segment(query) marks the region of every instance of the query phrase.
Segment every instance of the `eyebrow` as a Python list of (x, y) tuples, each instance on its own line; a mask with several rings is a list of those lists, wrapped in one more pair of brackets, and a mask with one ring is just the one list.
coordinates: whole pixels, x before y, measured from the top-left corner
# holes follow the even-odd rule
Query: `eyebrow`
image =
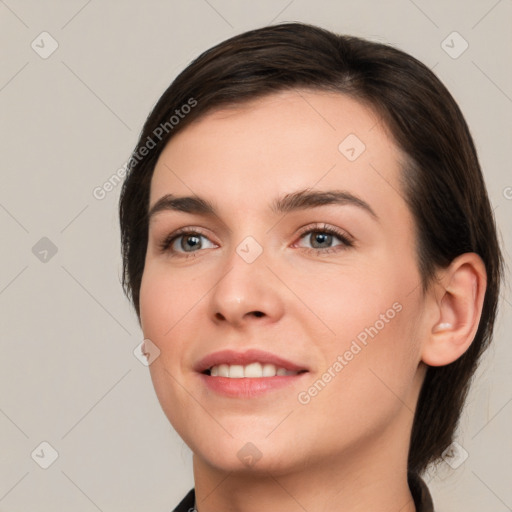
[[(339, 190), (316, 191), (309, 189), (299, 191), (287, 194), (280, 198), (276, 198), (270, 205), (270, 210), (275, 214), (284, 214), (296, 211), (319, 207), (327, 205), (350, 205), (355, 206), (370, 214), (377, 222), (379, 218), (369, 204), (362, 199), (347, 191)], [(215, 205), (209, 201), (196, 195), (192, 196), (182, 196), (180, 197), (168, 194), (161, 197), (151, 208), (148, 213), (148, 219), (150, 220), (157, 214), (164, 211), (177, 211), (211, 217), (218, 216)]]

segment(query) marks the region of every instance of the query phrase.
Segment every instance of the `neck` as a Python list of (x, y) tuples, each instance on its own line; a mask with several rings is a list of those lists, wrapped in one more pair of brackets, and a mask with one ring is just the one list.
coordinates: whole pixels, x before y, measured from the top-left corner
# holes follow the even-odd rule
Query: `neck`
[[(227, 472), (214, 467), (194, 454), (193, 461), (197, 512), (260, 512), (265, 509), (283, 512), (361, 512), (370, 510), (382, 512), (415, 512), (415, 505), (407, 482), (406, 447), (401, 439), (385, 440), (381, 438), (372, 443), (366, 440), (364, 449), (354, 449), (352, 453), (337, 453), (331, 457), (324, 457), (316, 463), (308, 462), (301, 467), (286, 471), (266, 471), (263, 467), (256, 471), (256, 466), (247, 469), (243, 472)], [(400, 452), (406, 454), (401, 459), (396, 455)]]

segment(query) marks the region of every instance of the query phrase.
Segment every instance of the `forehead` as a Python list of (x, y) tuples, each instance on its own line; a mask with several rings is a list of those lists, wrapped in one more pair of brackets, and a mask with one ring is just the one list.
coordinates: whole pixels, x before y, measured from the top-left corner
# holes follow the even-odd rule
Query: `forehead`
[(260, 208), (274, 197), (305, 188), (324, 189), (346, 189), (364, 196), (378, 208), (384, 208), (401, 199), (399, 179), (401, 153), (387, 133), (386, 127), (374, 111), (346, 95), (325, 92), (295, 90), (277, 93), (242, 104), (213, 111), (196, 120), (172, 138), (162, 152), (155, 168), (151, 185), (150, 206), (164, 194), (195, 195), (211, 198), (215, 202), (229, 203), (232, 199), (234, 205), (243, 206), (245, 211)]

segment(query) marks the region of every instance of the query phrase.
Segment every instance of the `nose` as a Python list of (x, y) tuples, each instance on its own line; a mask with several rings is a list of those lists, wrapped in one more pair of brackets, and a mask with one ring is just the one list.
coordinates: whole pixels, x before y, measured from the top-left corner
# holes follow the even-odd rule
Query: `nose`
[(248, 262), (234, 250), (222, 268), (220, 275), (211, 293), (209, 306), (211, 316), (214, 322), (220, 325), (228, 324), (239, 328), (254, 322), (263, 323), (274, 323), (282, 317), (284, 309), (284, 294), (283, 285), (267, 266), (268, 260), (265, 256), (265, 251), (254, 261)]

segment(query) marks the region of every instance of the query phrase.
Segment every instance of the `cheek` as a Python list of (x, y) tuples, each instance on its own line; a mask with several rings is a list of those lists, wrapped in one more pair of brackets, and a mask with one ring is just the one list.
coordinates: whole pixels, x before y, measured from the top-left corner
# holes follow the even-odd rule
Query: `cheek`
[(149, 264), (145, 268), (141, 283), (140, 294), (140, 304), (141, 322), (144, 334), (148, 338), (162, 341), (172, 336), (179, 320), (185, 316), (187, 309), (190, 310), (190, 304), (197, 300), (197, 294), (190, 282), (184, 283), (179, 280), (179, 273), (169, 272), (157, 265)]
[[(360, 317), (360, 325), (352, 324), (350, 328), (353, 333), (343, 334), (343, 322), (339, 321), (338, 325), (340, 333), (331, 347), (326, 347), (326, 364), (309, 384), (321, 390), (304, 409), (304, 417), (314, 422), (316, 418), (325, 417), (326, 411), (334, 421), (326, 428), (325, 435), (328, 439), (337, 438), (343, 432), (344, 442), (368, 436), (378, 435), (399, 416), (408, 418), (415, 405), (411, 401), (411, 388), (417, 368), (414, 356), (416, 349), (409, 339), (410, 331), (406, 308), (399, 311), (385, 308), (379, 309), (388, 321), (370, 316)], [(319, 380), (328, 383), (323, 385)]]
[(181, 365), (183, 329), (187, 329), (186, 303), (188, 302), (186, 298), (187, 290), (179, 294), (175, 291), (180, 288), (180, 284), (166, 272), (162, 272), (153, 266), (145, 268), (141, 284), (140, 295), (140, 304), (141, 324), (144, 338), (149, 340), (157, 346), (160, 352), (158, 356), (149, 367), (154, 387), (159, 399), (166, 410), (165, 401), (175, 403), (176, 397), (173, 393), (173, 385), (169, 386), (169, 382), (175, 382), (170, 376), (180, 377), (181, 371)]
[(181, 434), (186, 435), (186, 425), (183, 423), (184, 419), (179, 411), (187, 410), (187, 400), (176, 383), (182, 381), (182, 372), (181, 365), (183, 329), (187, 330), (187, 321), (186, 312), (191, 309), (187, 304), (186, 295), (191, 293), (185, 289), (182, 293), (176, 293), (180, 288), (180, 283), (174, 278), (154, 265), (150, 265), (145, 268), (141, 283), (140, 294), (140, 304), (141, 322), (144, 338), (150, 339), (158, 348), (160, 352), (158, 356), (149, 367), (150, 374), (155, 392), (163, 410), (169, 420)]
[(166, 292), (167, 287), (164, 279), (158, 279), (154, 272), (146, 268), (142, 278), (140, 292), (140, 309), (141, 321), (144, 337), (153, 341), (160, 337), (169, 327), (166, 312), (170, 298)]
[(144, 271), (141, 282), (140, 295), (140, 304), (141, 324), (144, 337), (150, 339), (160, 350), (159, 358), (149, 367), (153, 378), (171, 379), (166, 370), (178, 379), (189, 370), (187, 356), (190, 349), (190, 341), (199, 340), (204, 326), (204, 310), (206, 303), (206, 295), (211, 285), (204, 276), (196, 271), (192, 272), (171, 271), (167, 265), (156, 262), (149, 262)]
[(394, 282), (383, 278), (391, 273), (368, 266), (357, 268), (354, 264), (344, 266), (335, 266), (326, 273), (308, 274), (313, 277), (295, 276), (295, 291), (301, 300), (328, 328), (332, 336), (342, 340), (356, 336), (380, 319), (380, 315), (391, 309), (388, 316), (395, 317), (395, 311), (393, 305), (400, 297), (399, 287)]
[(336, 393), (343, 392), (345, 388), (358, 389), (359, 398), (377, 396), (394, 400), (392, 390), (399, 396), (405, 395), (417, 368), (420, 350), (416, 332), (418, 319), (421, 314), (421, 303), (416, 293), (411, 293), (410, 283), (414, 280), (415, 274), (398, 273), (392, 269), (373, 272), (368, 269), (364, 274), (352, 271), (338, 274), (323, 282), (321, 288), (310, 288), (309, 297), (311, 307), (328, 327), (331, 334), (323, 341), (318, 339), (323, 355), (323, 368), (319, 368), (320, 373), (341, 360), (342, 368), (337, 364), (338, 385)]

